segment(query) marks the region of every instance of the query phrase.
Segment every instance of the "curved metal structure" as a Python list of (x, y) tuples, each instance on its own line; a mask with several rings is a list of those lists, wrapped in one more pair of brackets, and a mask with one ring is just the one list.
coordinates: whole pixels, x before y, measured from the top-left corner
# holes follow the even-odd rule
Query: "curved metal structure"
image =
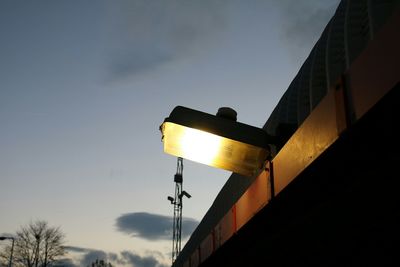
[(315, 45), (296, 76), (263, 127), (271, 134), (275, 135), (279, 124), (286, 123), (299, 126), (327, 93), (338, 81), (343, 73), (349, 68), (351, 64), (360, 54), (396, 8), (400, 1), (396, 0), (346, 0), (341, 1), (334, 15), (325, 28), (320, 38)]

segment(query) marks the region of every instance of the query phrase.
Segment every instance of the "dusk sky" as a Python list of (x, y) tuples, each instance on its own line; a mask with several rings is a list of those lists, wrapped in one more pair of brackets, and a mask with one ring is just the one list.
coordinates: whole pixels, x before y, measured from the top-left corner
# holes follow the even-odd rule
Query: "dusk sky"
[[(84, 266), (97, 257), (105, 259), (119, 266), (169, 266), (172, 243), (171, 228), (172, 207), (166, 196), (174, 194), (173, 177), (176, 171), (176, 157), (164, 154), (159, 126), (176, 105), (180, 105), (215, 114), (219, 107), (230, 106), (238, 112), (238, 121), (258, 127), (262, 127), (308, 55), (338, 5), (339, 0), (191, 1), (186, 0), (10, 1), (0, 1), (0, 235), (13, 234), (21, 226), (35, 220), (46, 220), (52, 226), (59, 226), (65, 234), (70, 266)], [(193, 197), (184, 201), (184, 230), (185, 241), (202, 218), (231, 173), (184, 160), (183, 186)]]

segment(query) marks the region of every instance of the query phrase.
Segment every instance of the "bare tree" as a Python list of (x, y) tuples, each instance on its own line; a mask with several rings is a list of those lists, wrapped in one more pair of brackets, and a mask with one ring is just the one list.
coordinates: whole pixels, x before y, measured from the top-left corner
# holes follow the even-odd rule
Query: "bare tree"
[[(16, 232), (15, 237), (15, 241), (13, 261), (13, 266), (40, 267), (46, 267), (50, 266), (57, 261), (58, 258), (66, 254), (63, 245), (65, 237), (59, 227), (50, 227), (46, 221), (36, 221), (21, 227), (19, 231)], [(9, 251), (9, 248), (5, 247), (5, 252)]]

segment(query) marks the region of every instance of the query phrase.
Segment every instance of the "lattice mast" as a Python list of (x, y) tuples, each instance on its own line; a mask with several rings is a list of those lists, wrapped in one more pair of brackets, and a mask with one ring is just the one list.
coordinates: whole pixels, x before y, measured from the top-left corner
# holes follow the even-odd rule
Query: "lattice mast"
[(168, 196), (168, 200), (170, 201), (174, 208), (173, 221), (173, 234), (172, 257), (172, 264), (176, 259), (181, 250), (181, 244), (182, 222), (183, 198), (185, 195), (188, 199), (192, 196), (183, 190), (183, 159), (180, 157), (178, 157), (177, 164), (177, 169), (176, 173), (174, 177), (175, 187), (175, 197)]
[(168, 198), (173, 206), (173, 232), (172, 253), (172, 263), (174, 262), (178, 255), (181, 249), (181, 240), (182, 218), (182, 200), (183, 168), (183, 159), (180, 157), (178, 157), (177, 162), (177, 169), (176, 173), (174, 177), (175, 187), (175, 196), (173, 197), (169, 196)]

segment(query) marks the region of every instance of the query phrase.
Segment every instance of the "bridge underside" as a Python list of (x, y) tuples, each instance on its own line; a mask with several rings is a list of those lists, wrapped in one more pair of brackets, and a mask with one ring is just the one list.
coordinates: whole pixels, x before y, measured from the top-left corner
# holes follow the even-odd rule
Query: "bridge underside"
[(341, 266), (348, 265), (357, 266), (372, 265), (381, 266), (385, 265), (400, 266), (400, 258), (398, 252), (400, 245), (400, 194), (399, 190), (400, 180), (398, 168), (400, 164), (399, 125), (398, 109), (400, 92), (400, 86), (398, 83), (375, 105), (360, 119), (340, 135), (338, 139), (328, 148), (230, 239), (199, 266), (255, 266), (271, 264), (273, 266)]

